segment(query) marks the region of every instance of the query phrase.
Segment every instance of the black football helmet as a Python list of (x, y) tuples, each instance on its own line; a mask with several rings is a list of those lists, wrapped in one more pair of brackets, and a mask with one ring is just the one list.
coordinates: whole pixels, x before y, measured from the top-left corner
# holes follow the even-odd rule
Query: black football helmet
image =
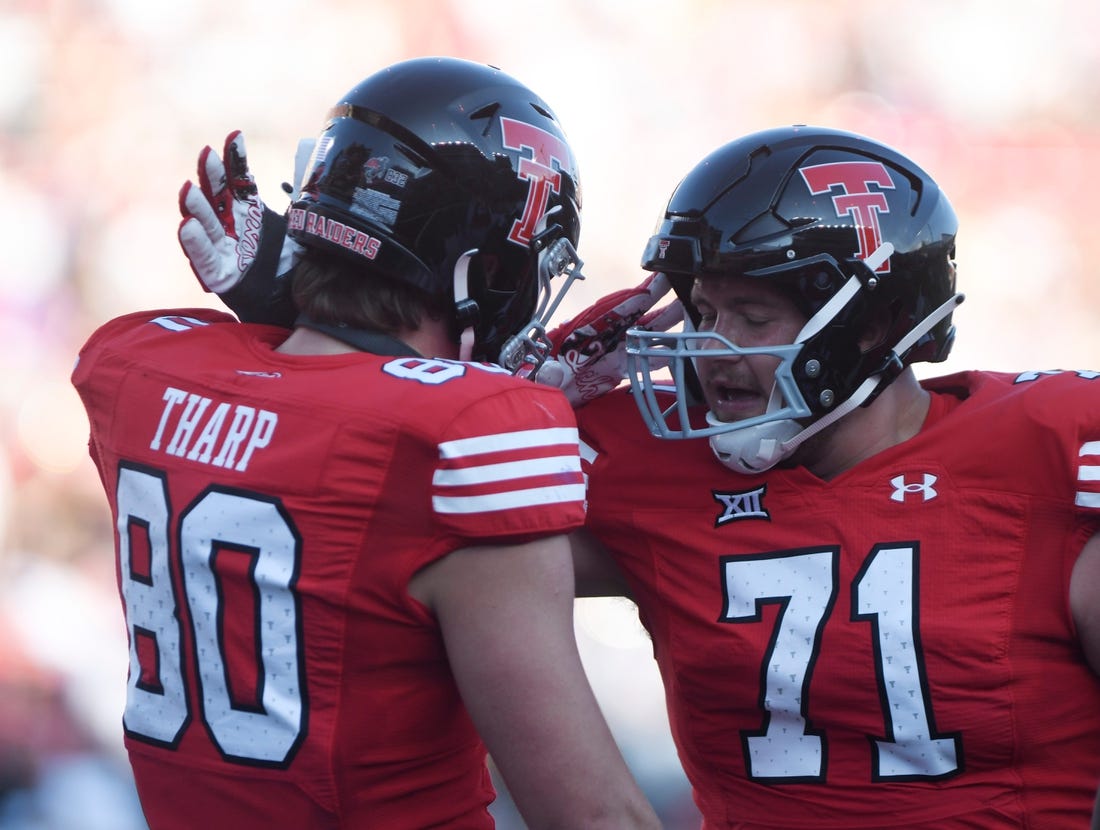
[[(504, 363), (514, 371), (543, 358), (532, 355), (544, 338), (543, 325), (574, 278), (582, 278), (575, 249), (580, 231), (581, 190), (576, 161), (558, 119), (543, 100), (520, 82), (494, 67), (453, 58), (431, 57), (399, 62), (366, 78), (340, 99), (330, 112), (288, 212), (288, 234), (303, 246), (324, 249), (370, 267), (369, 273), (405, 282), (455, 304), (455, 337), (465, 332), (463, 358)], [(551, 306), (550, 278), (564, 273), (569, 277)]]
[[(667, 273), (692, 322), (699, 320), (689, 298), (695, 276), (732, 274), (766, 280), (785, 291), (809, 320), (793, 344), (770, 349), (743, 350), (718, 335), (686, 329), (681, 333), (630, 331), (626, 344), (633, 392), (653, 434), (671, 438), (708, 436), (722, 461), (738, 470), (754, 472), (771, 466), (816, 432), (858, 406), (870, 403), (909, 363), (944, 361), (955, 338), (950, 312), (963, 298), (955, 292), (954, 254), (957, 220), (949, 201), (929, 175), (898, 151), (856, 134), (808, 126), (791, 126), (752, 134), (724, 145), (701, 161), (676, 188), (642, 257), (642, 267)], [(738, 354), (766, 351), (781, 359), (768, 413), (734, 423), (708, 418), (707, 427), (692, 427), (687, 415), (694, 379), (690, 359), (725, 349)], [(653, 366), (668, 360), (677, 390), (677, 404), (664, 409), (654, 392)], [(878, 346), (862, 352), (858, 344), (873, 314), (886, 309), (890, 330)]]

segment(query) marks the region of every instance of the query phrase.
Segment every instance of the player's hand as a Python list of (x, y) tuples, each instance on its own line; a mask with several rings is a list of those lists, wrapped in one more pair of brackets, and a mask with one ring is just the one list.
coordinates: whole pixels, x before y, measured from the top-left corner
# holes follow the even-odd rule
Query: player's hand
[(548, 333), (556, 366), (543, 366), (535, 377), (538, 381), (561, 387), (576, 408), (617, 387), (626, 376), (627, 355), (624, 345), (627, 330), (634, 328), (665, 331), (683, 320), (683, 309), (678, 299), (658, 308), (654, 307), (668, 292), (671, 286), (665, 274), (654, 273), (636, 287), (618, 291), (604, 297), (572, 319), (563, 323)]
[(201, 151), (198, 162), (198, 186), (188, 180), (180, 190), (179, 203), (182, 219), (178, 231), (178, 239), (193, 271), (204, 289), (220, 295), (236, 287), (257, 264), (273, 269), (275, 278), (289, 271), (300, 251), (299, 245), (286, 236), (286, 220), (266, 206), (260, 198), (255, 181), (248, 167), (243, 135), (235, 130), (225, 139), (223, 159), (208, 145)]

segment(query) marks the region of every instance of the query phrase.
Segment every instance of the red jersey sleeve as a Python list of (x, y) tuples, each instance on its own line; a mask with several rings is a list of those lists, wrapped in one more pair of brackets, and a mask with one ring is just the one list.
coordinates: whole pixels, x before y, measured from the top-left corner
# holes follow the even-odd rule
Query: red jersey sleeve
[(497, 537), (568, 531), (584, 522), (584, 480), (581, 472), (577, 429), (566, 399), (550, 390), (513, 387), (502, 393), (475, 402), (451, 421), (438, 445), (438, 458), (432, 477), (432, 508), (441, 524), (455, 534)]

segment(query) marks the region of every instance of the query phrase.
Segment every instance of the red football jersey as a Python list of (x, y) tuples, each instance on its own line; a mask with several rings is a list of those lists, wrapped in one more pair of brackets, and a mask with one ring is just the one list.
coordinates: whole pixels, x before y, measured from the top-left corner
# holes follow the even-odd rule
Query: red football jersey
[(410, 576), (450, 552), (469, 545), (516, 541), (572, 530), (584, 521), (584, 492), (574, 415), (563, 395), (482, 364), (354, 353), (316, 358), (274, 352), (286, 330), (239, 324), (219, 312), (195, 310), (132, 314), (104, 325), (83, 348), (72, 379), (90, 415), (92, 452), (116, 520), (119, 583), (130, 634), (130, 669), (124, 724), (127, 745), (146, 816), (153, 828), (489, 828), (492, 792), (482, 744), (458, 696), (435, 617), (406, 593)]
[(705, 440), (659, 440), (649, 435), (627, 393), (619, 390), (577, 411), (589, 480), (589, 526), (611, 551), (630, 582), (662, 673), (674, 737), (707, 828), (935, 828), (941, 830), (1086, 828), (1100, 773), (1100, 681), (1085, 664), (1068, 604), (1068, 576), (1084, 541), (1100, 529), (1100, 373), (1019, 374), (966, 373), (931, 381), (933, 406), (918, 436), (869, 458), (827, 483), (801, 467), (742, 477), (720, 465)]

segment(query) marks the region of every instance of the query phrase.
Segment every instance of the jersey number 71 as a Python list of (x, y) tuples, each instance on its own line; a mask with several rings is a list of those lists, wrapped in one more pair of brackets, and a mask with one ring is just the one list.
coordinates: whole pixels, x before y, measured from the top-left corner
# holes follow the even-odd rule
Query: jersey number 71
[[(762, 621), (762, 605), (778, 604), (780, 608), (762, 665), (759, 703), (764, 713), (763, 730), (743, 733), (742, 742), (747, 772), (752, 779), (787, 783), (825, 781), (827, 736), (810, 728), (807, 719), (812, 688), (811, 678), (821, 644), (821, 634), (837, 599), (839, 549), (834, 547), (721, 558), (720, 563), (724, 603), (720, 622), (744, 624)], [(929, 780), (957, 774), (961, 760), (961, 738), (936, 734), (924, 664), (918, 621), (918, 544), (906, 542), (875, 545), (852, 583), (850, 619), (868, 623), (875, 657), (876, 677), (885, 725), (883, 736), (871, 736), (872, 776), (875, 781)]]

